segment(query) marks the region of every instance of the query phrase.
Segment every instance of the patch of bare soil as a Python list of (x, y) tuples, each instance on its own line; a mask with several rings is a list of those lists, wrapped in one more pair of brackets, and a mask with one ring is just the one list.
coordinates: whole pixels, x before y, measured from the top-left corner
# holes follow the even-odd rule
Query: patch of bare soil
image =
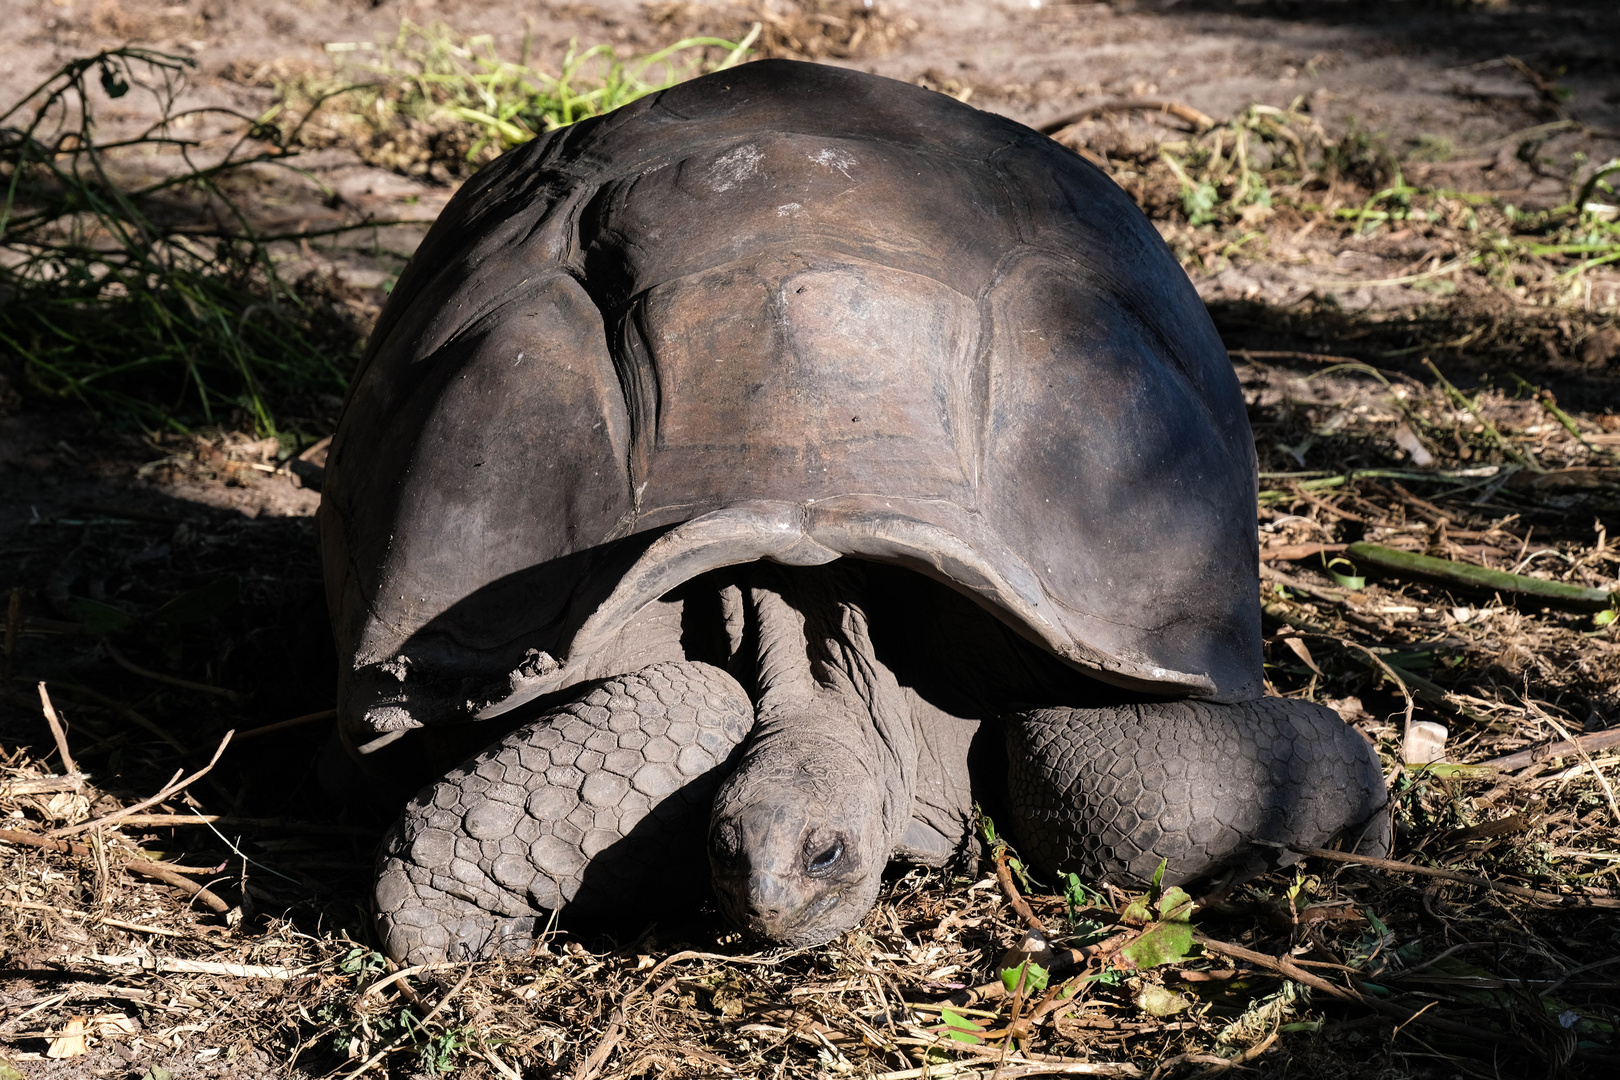
[[(375, 951), (366, 908), (373, 849), (388, 813), (326, 803), (318, 783), (335, 678), (310, 514), (336, 401), (303, 402), (291, 444), (220, 428), (162, 436), (122, 430), (41, 393), (0, 353), (0, 600), (5, 613), (0, 739), (0, 1077), (371, 1076), (850, 1076), (1215, 1075), (1410, 1077), (1612, 1074), (1620, 1058), (1619, 639), (1603, 602), (1536, 595), (1534, 581), (1605, 591), (1619, 585), (1620, 263), (1583, 267), (1578, 238), (1527, 231), (1620, 149), (1620, 14), (1611, 3), (1019, 3), (779, 0), (744, 3), (603, 3), (8, 0), (0, 95), (14, 101), (64, 60), (132, 40), (197, 59), (183, 102), (261, 116), (288, 84), (333, 72), (328, 44), (391, 40), (403, 19), (489, 35), (505, 56), (559, 57), (573, 38), (645, 51), (692, 33), (740, 39), (757, 22), (763, 51), (857, 66), (924, 85), (1041, 127), (1108, 169), (1151, 215), (1209, 303), (1243, 380), (1261, 466), (1260, 529), (1268, 675), (1276, 692), (1329, 703), (1378, 743), (1395, 790), (1396, 863), (1375, 866), (1317, 853), (1292, 869), (1201, 898), (1192, 920), (1204, 943), (1154, 967), (1120, 960), (1146, 928), (1117, 921), (1129, 898), (999, 880), (990, 865), (965, 875), (898, 874), (861, 929), (820, 950), (755, 952), (706, 910), (602, 938), (559, 933), (525, 960), (396, 972)], [(335, 305), (363, 324), (457, 180), (468, 145), (431, 124), (400, 135), (392, 157), (340, 132), (299, 157), (304, 174), (265, 170), (239, 194), (260, 228), (277, 232), (389, 220), (366, 237), (288, 243), (286, 275), (331, 281)], [(997, 975), (1032, 922), (1078, 951), (1047, 956), (1051, 987), (1006, 991)], [(1437, 572), (1393, 569), (1379, 550), (1444, 560)], [(104, 122), (134, 128), (149, 120), (132, 94)], [(1407, 736), (1444, 727), (1444, 764)]]

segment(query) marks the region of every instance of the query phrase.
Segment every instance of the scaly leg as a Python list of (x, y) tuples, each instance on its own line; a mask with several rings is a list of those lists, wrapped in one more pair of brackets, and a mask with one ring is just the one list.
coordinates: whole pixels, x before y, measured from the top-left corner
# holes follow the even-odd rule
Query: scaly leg
[(709, 879), (704, 840), (714, 793), (755, 719), (748, 697), (730, 676), (709, 664), (668, 661), (599, 683), (575, 701), (508, 735), (423, 790), (410, 802), (382, 846), (374, 898), (384, 950), (402, 963), (413, 964), (525, 952), (552, 911), (603, 917), (661, 909), (684, 894), (700, 897)]
[(1390, 844), (1387, 793), (1377, 755), (1368, 741), (1329, 709), (1304, 702), (1275, 698), (1230, 705), (1195, 701), (1158, 702), (1091, 709), (1051, 707), (1008, 717), (1009, 789), (1015, 835), (1031, 859), (1050, 872), (1073, 871), (1091, 879), (1137, 884), (1150, 880), (1161, 860), (1168, 860), (1166, 883), (1180, 883), (1227, 867), (1247, 876), (1298, 858), (1285, 845), (1321, 846), (1339, 833), (1360, 841), (1362, 852), (1383, 855)]

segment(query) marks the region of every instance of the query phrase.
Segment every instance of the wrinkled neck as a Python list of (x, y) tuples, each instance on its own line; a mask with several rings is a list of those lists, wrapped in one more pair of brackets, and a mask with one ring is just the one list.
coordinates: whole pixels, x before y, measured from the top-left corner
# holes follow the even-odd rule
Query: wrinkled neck
[[(746, 592), (758, 629), (757, 722), (739, 772), (775, 774), (776, 783), (786, 779), (785, 770), (832, 799), (867, 801), (878, 811), (883, 842), (892, 846), (909, 822), (916, 782), (918, 752), (910, 712), (893, 673), (876, 658), (860, 596), (864, 577), (858, 566), (842, 561), (822, 567), (790, 568), (761, 564), (751, 570)], [(813, 761), (815, 777), (804, 773)]]

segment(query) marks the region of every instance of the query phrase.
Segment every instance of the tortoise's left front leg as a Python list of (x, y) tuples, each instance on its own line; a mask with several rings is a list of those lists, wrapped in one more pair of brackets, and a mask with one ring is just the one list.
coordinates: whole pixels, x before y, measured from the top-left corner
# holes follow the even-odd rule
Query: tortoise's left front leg
[(712, 665), (668, 661), (604, 681), (539, 720), (515, 731), (417, 794), (383, 843), (374, 893), (379, 932), (386, 952), (400, 962), (414, 964), (523, 952), (554, 911), (583, 912), (595, 918), (638, 917), (697, 899), (709, 886), (705, 839), (714, 792), (755, 720), (752, 704), (733, 678)]

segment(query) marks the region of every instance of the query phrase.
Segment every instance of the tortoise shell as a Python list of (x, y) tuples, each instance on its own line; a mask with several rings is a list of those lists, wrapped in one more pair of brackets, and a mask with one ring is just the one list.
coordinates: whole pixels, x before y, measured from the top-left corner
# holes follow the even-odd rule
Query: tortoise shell
[(765, 60), (697, 79), (522, 145), (480, 172), (453, 198), (398, 281), (366, 351), (330, 455), (320, 519), (329, 598), (345, 667), (340, 712), (347, 737), (370, 750), (417, 726), (489, 716), (593, 676), (591, 658), (639, 609), (705, 570), (760, 559), (811, 565), (844, 556), (901, 564), (956, 587), (1026, 637), (1103, 681), (1169, 695), (1238, 702), (1261, 695), (1253, 445), (1240, 391), (1225, 350), (1196, 292), (1150, 223), (1111, 180), (1082, 158), (1025, 126), (911, 85), (835, 67)]

